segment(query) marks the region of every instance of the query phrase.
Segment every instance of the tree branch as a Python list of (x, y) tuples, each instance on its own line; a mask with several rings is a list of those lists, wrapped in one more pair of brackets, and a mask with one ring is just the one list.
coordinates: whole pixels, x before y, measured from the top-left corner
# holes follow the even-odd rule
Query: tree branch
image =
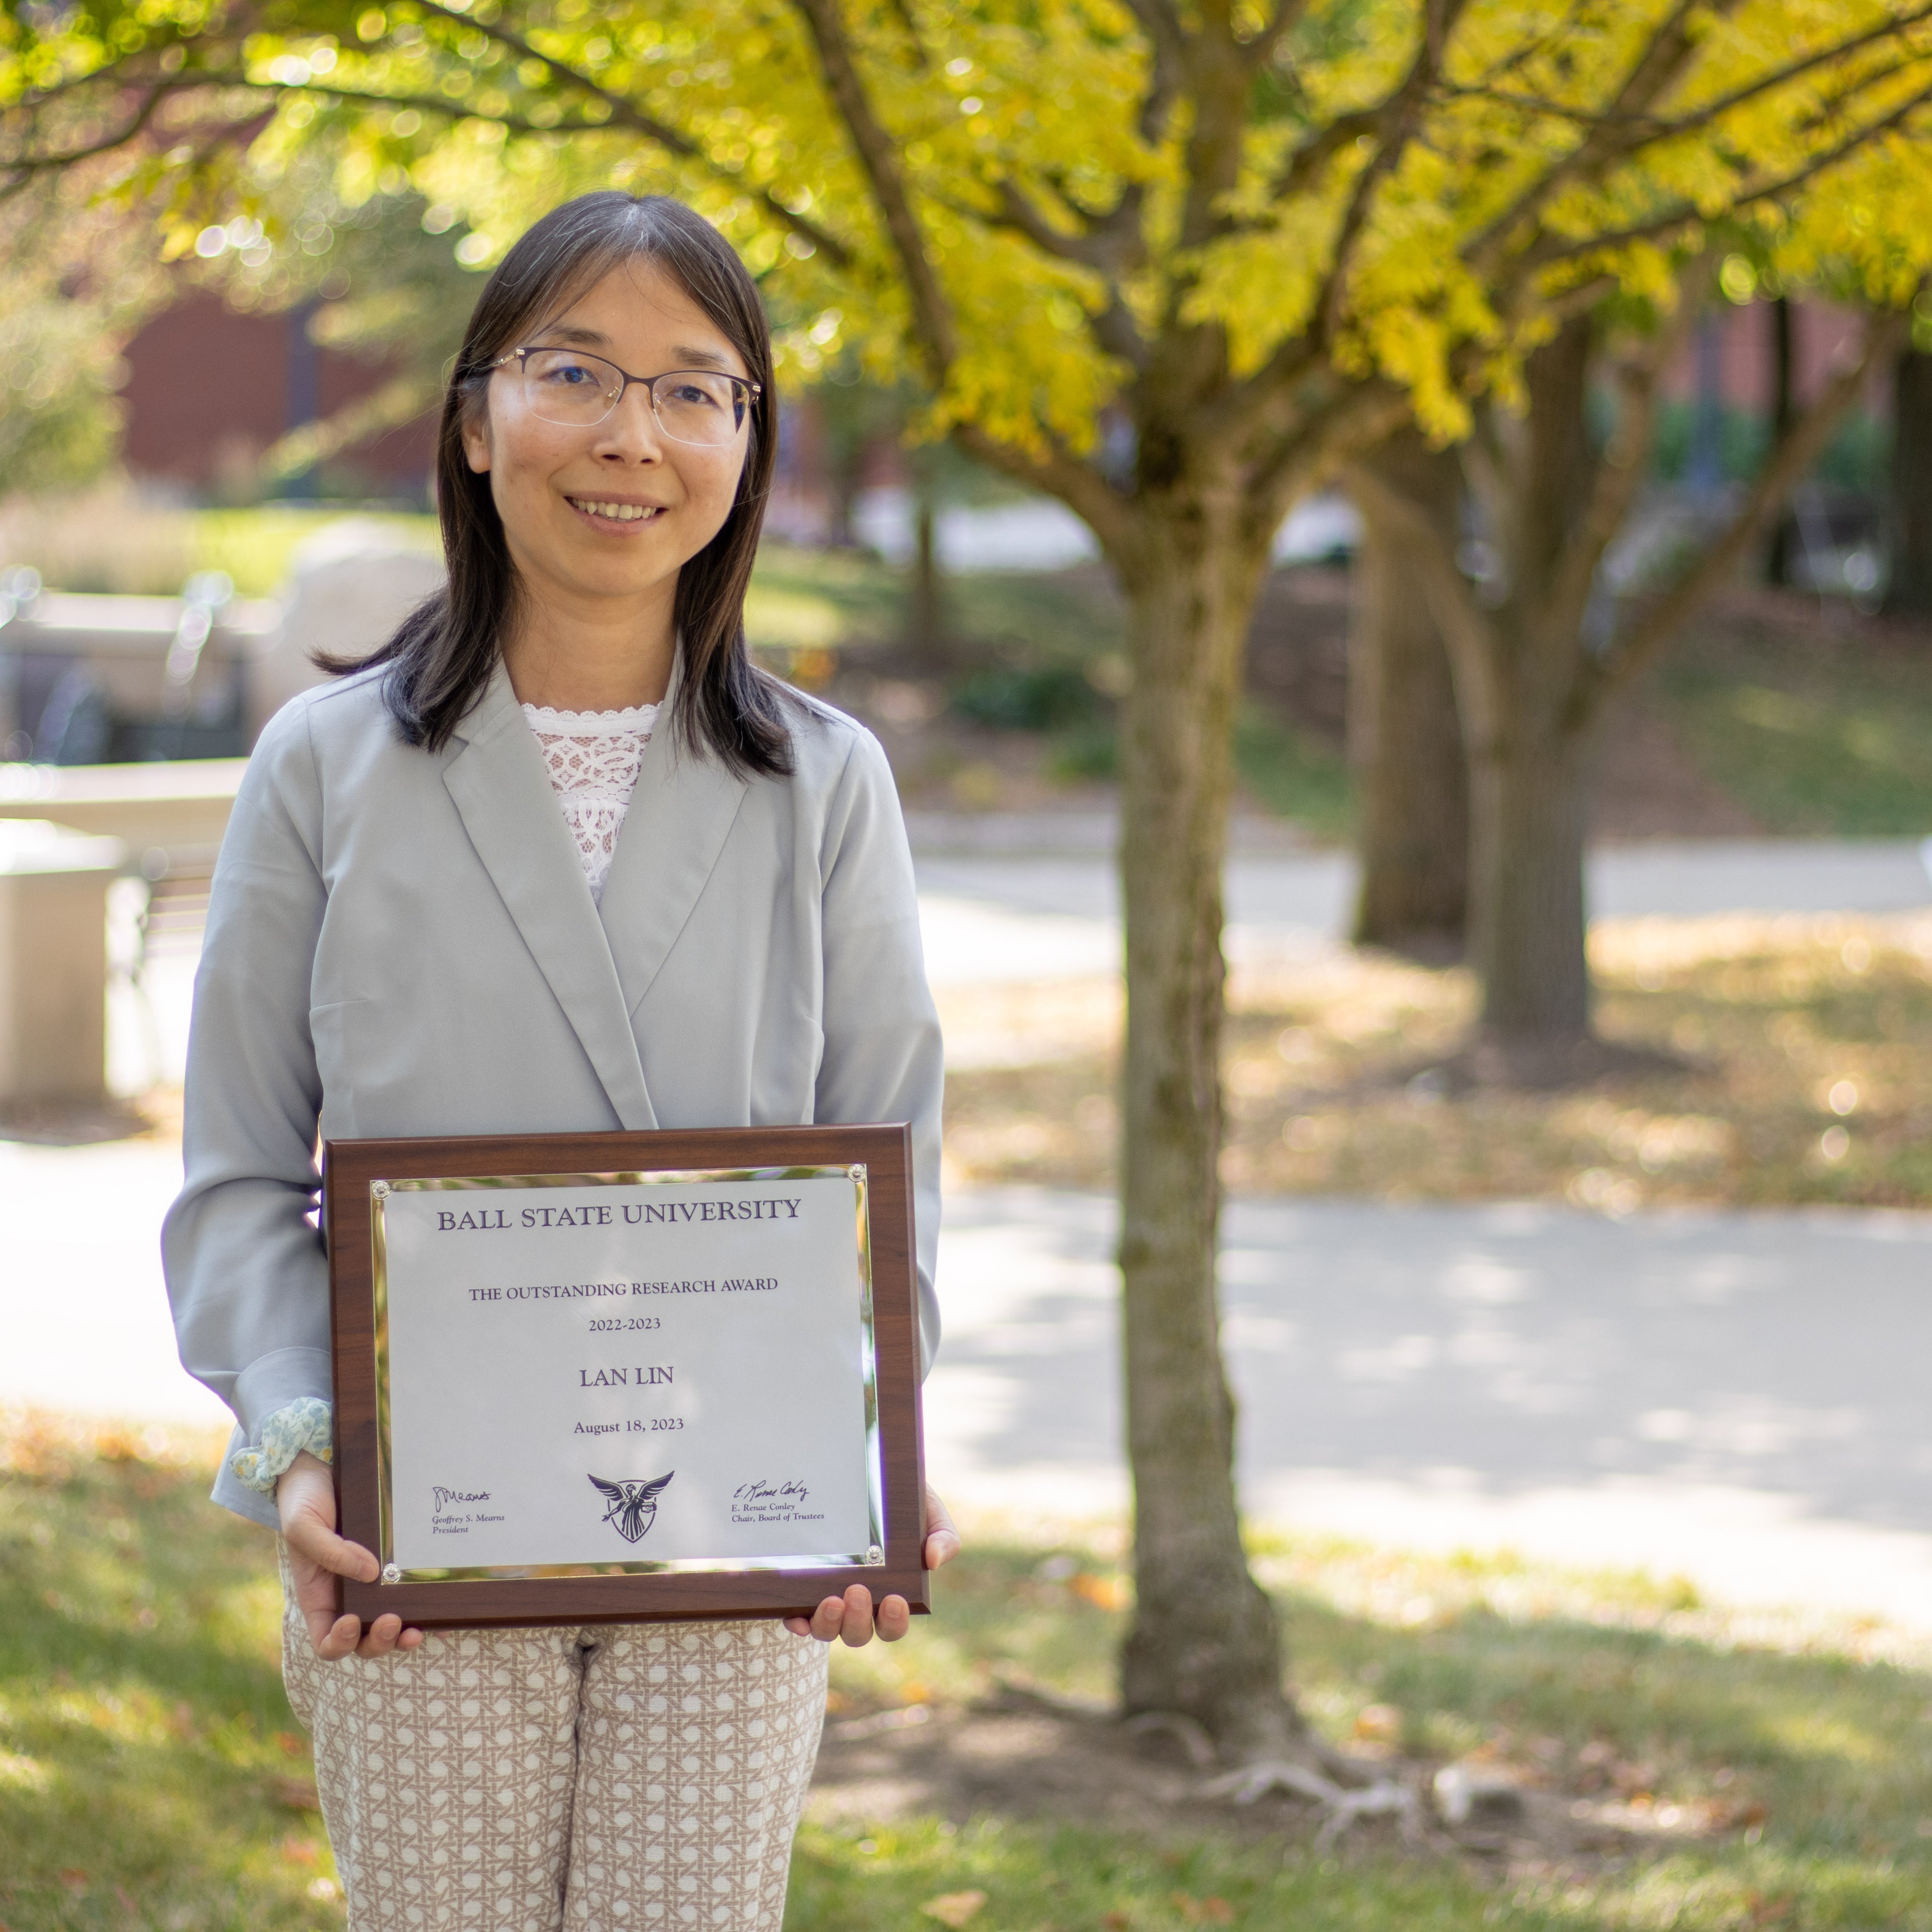
[(1618, 371), (1622, 407), (1606, 446), (1594, 467), (1588, 502), (1566, 540), (1552, 578), (1548, 608), (1539, 617), (1552, 633), (1572, 636), (1580, 628), (1603, 556), (1622, 527), (1642, 484), (1654, 440), (1658, 391), (1664, 372), (1675, 363), (1703, 310), (1710, 265), (1701, 262), (1681, 277), (1676, 309), (1648, 346), (1648, 352)]
[[(851, 266), (850, 248), (819, 224), (786, 207), (770, 189), (756, 187), (707, 154), (696, 141), (646, 112), (626, 97), (609, 89), (566, 63), (544, 52), (510, 28), (455, 10), (435, 0), (416, 0), (422, 8), (470, 30), (480, 32), (520, 58), (537, 62), (562, 84), (604, 105), (614, 124), (644, 136), (682, 159), (696, 163), (712, 175), (753, 199), (772, 220), (824, 251), (831, 265), (843, 271)], [(444, 101), (442, 112), (510, 125), (504, 116), (480, 115), (454, 102)], [(332, 92), (324, 82), (319, 89), (313, 82), (294, 92)]]
[[(1612, 137), (1618, 121), (1645, 110), (1675, 83), (1694, 58), (1699, 42), (1690, 28), (1699, 0), (1681, 0), (1642, 49), (1607, 106), (1598, 111), (1594, 124), (1568, 154), (1558, 158), (1508, 206), (1472, 237), (1462, 251), (1465, 260), (1480, 270), (1492, 266), (1513, 232), (1569, 182), (1598, 176), (1624, 158), (1627, 147)], [(1719, 10), (1733, 10), (1739, 0), (1724, 0)]]
[(1003, 177), (993, 184), (992, 191), (1000, 200), (999, 212), (990, 214), (955, 202), (950, 205), (992, 226), (1018, 231), (1044, 254), (1106, 274), (1113, 272), (1116, 250), (1084, 230), (1071, 233), (1054, 226), (1010, 177)]
[(1874, 44), (1902, 35), (1911, 28), (1932, 19), (1932, 4), (1927, 4), (1761, 76), (1674, 119), (1650, 113), (1578, 106), (1479, 85), (1450, 91), (1450, 98), (1487, 100), (1532, 113), (1594, 125), (1628, 125), (1645, 146), (1699, 130), (1740, 106)]
[(1446, 43), (1468, 0), (1425, 0), (1420, 43), (1406, 76), (1378, 115), (1379, 142), (1377, 152), (1358, 176), (1337, 231), (1327, 277), (1314, 307), (1315, 332), (1323, 342), (1332, 342), (1339, 330), (1340, 313), (1355, 248), (1365, 229), (1376, 190), (1404, 159), (1425, 103), (1438, 77)]
[(1875, 367), (1892, 354), (1905, 337), (1910, 319), (1902, 311), (1873, 318), (1860, 353), (1838, 373), (1788, 430), (1755, 481), (1744, 503), (1721, 536), (1703, 549), (1694, 566), (1602, 659), (1589, 661), (1570, 706), (1573, 728), (1586, 723), (1607, 697), (1626, 687), (1646, 668), (1694, 610), (1731, 575), (1800, 481), (1821, 455), (1830, 437), (1862, 391)]
[[(1932, 100), (1931, 84), (1897, 106), (1783, 177), (1732, 200), (1724, 212), (1730, 214), (1792, 193), (1853, 153), (1900, 126)], [(1604, 250), (1654, 238), (1704, 218), (1694, 202), (1680, 202), (1668, 212), (1643, 223), (1559, 246), (1541, 246), (1526, 251), (1522, 264), (1522, 276)]]
[(1131, 547), (1134, 524), (1132, 508), (1092, 465), (1051, 442), (1044, 457), (998, 440), (976, 425), (961, 423), (952, 429), (952, 440), (967, 454), (1021, 482), (1050, 494), (1067, 505), (1088, 524), (1111, 560), (1118, 562)]
[(930, 70), (933, 62), (909, 0), (891, 0), (892, 10), (901, 24), (913, 48), (914, 67), (922, 73)]
[(1402, 530), (1446, 650), (1464, 737), (1472, 755), (1499, 743), (1503, 724), (1497, 676), (1497, 640), (1492, 621), (1480, 606), (1434, 519), (1389, 482), (1375, 465), (1355, 463), (1346, 470), (1350, 494), (1370, 503), (1382, 520)]
[(75, 165), (112, 152), (135, 140), (145, 130), (169, 92), (174, 91), (163, 82), (151, 83), (147, 93), (125, 126), (86, 146), (54, 152), (9, 158), (0, 164), (9, 174), (22, 178)]
[(1310, 137), (1289, 155), (1288, 163), (1270, 188), (1270, 197), (1277, 201), (1286, 200), (1306, 187), (1334, 155), (1363, 134), (1372, 133), (1380, 124), (1390, 102), (1386, 99), (1373, 107), (1347, 112)]
[(1246, 494), (1261, 506), (1259, 514), (1270, 525), (1270, 536), (1302, 494), (1319, 482), (1325, 470), (1346, 463), (1358, 451), (1384, 439), (1410, 418), (1411, 400), (1406, 392), (1379, 378), (1340, 383), (1324, 397), (1300, 407), (1292, 434), (1282, 434), (1266, 421), (1257, 423), (1257, 441), (1266, 441), (1266, 454), (1250, 464)]
[[(0, 160), (0, 202), (9, 201), (28, 189), (36, 180), (62, 166), (75, 165), (129, 145), (139, 138), (140, 130), (132, 126), (123, 130), (120, 139), (86, 151), (68, 151), (54, 156), (21, 156)], [(175, 134), (170, 139), (177, 142), (186, 139), (192, 143), (193, 165), (200, 166), (227, 141), (244, 136), (250, 139), (260, 132), (268, 116), (258, 106), (246, 114)]]
[(1142, 140), (1152, 144), (1162, 136), (1169, 111), (1179, 92), (1186, 60), (1186, 35), (1172, 0), (1126, 0), (1148, 40), (1151, 55), (1150, 84), (1138, 115), (1138, 131)]
[(1490, 80), (1520, 71), (1553, 48), (1562, 46), (1573, 32), (1579, 14), (1588, 6), (1590, 0), (1565, 0), (1562, 14), (1539, 32), (1531, 34), (1502, 51), (1489, 70)]
[(286, 88), (272, 85), (261, 90), (285, 97), (309, 97), (361, 105), (411, 109), (448, 118), (482, 120), (514, 133), (535, 135), (552, 135), (604, 131), (611, 122), (579, 119), (544, 125), (511, 111), (483, 116), (441, 94), (403, 94), (358, 88), (322, 81), (312, 81)]
[(1095, 341), (1104, 352), (1118, 359), (1140, 374), (1151, 367), (1154, 352), (1141, 331), (1137, 320), (1118, 290), (1109, 287), (1107, 305), (1098, 311), (1088, 314), (1088, 326)]
[[(537, 62), (565, 88), (604, 106), (609, 118), (547, 127), (515, 113), (483, 114), (460, 100), (440, 94), (402, 94), (313, 79), (292, 86), (253, 80), (242, 74), (200, 71), (155, 77), (140, 83), (151, 90), (143, 113), (118, 134), (91, 148), (46, 157), (24, 156), (0, 162), (0, 170), (16, 175), (44, 172), (94, 157), (136, 136), (164, 93), (238, 86), (278, 99), (302, 97), (413, 109), (448, 119), (483, 120), (518, 133), (536, 135), (598, 131), (613, 126), (643, 136), (682, 160), (690, 161), (757, 202), (771, 219), (824, 252), (832, 266), (849, 269), (852, 259), (850, 246), (820, 224), (785, 206), (770, 189), (757, 187), (710, 157), (695, 141), (500, 25), (490, 25), (432, 0), (416, 0), (424, 11), (485, 34), (520, 58)], [(25, 105), (31, 110), (76, 87), (114, 85), (117, 64), (66, 82)], [(248, 116), (230, 125), (248, 125)]]
[(1251, 70), (1258, 70), (1268, 62), (1286, 34), (1290, 32), (1306, 12), (1308, 0), (1276, 0), (1275, 9), (1265, 26), (1244, 44), (1244, 59)]
[(1126, 265), (1122, 255), (1139, 252), (1137, 226), (1126, 248), (1112, 232), (1121, 226), (1113, 214), (1101, 219), (1102, 226), (1088, 216), (1084, 232), (1071, 233), (1054, 226), (1010, 178), (1001, 178), (992, 190), (1000, 198), (1000, 212), (992, 213), (949, 200), (944, 204), (970, 219), (1022, 234), (1040, 253), (1096, 273), (1106, 284), (1107, 300), (1102, 308), (1088, 314), (1088, 326), (1101, 349), (1139, 370), (1148, 366), (1150, 351), (1137, 321), (1121, 294), (1119, 281)]
[(1492, 532), (1507, 528), (1510, 517), (1509, 494), (1507, 485), (1508, 454), (1502, 412), (1492, 399), (1484, 399), (1473, 410), (1470, 433), (1456, 448), (1457, 462), (1480, 526)]
[(957, 354), (957, 334), (951, 308), (939, 284), (897, 164), (896, 146), (879, 121), (872, 106), (838, 14), (838, 0), (794, 0), (818, 51), (826, 86), (845, 128), (904, 279), (910, 302), (914, 333), (934, 386), (941, 385)]

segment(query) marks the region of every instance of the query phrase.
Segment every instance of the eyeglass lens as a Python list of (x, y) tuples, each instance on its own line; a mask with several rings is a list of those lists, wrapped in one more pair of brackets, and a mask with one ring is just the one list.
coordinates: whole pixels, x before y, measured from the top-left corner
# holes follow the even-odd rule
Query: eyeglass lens
[[(602, 358), (572, 350), (544, 348), (532, 352), (523, 359), (525, 382), (532, 412), (541, 419), (561, 425), (590, 427), (603, 421), (614, 410), (626, 383), (622, 372)], [(707, 371), (674, 371), (656, 379), (651, 392), (656, 416), (665, 434), (680, 442), (717, 448), (731, 443), (742, 422), (746, 386), (729, 376)]]

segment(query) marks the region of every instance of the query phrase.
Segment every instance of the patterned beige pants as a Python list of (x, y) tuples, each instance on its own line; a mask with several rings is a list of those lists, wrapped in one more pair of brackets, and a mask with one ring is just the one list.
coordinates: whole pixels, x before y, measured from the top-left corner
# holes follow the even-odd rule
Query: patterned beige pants
[(284, 1621), (284, 1677), (295, 1711), (314, 1735), (322, 1807), (348, 1899), (350, 1932), (572, 1932), (779, 1931), (794, 1834), (816, 1755), (825, 1705), (828, 1649), (770, 1621), (429, 1632), (419, 1650), (382, 1659), (320, 1661), (292, 1605)]

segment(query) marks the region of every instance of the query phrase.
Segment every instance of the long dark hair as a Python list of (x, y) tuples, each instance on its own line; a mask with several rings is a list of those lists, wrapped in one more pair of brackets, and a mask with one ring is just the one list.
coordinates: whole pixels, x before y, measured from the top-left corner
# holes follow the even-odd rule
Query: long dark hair
[(447, 585), (415, 610), (383, 646), (368, 658), (317, 660), (338, 674), (386, 663), (385, 700), (407, 742), (437, 750), (482, 697), (498, 660), (501, 628), (520, 593), (487, 475), (471, 470), (463, 448), (463, 427), (484, 404), (490, 365), (537, 324), (621, 262), (643, 256), (672, 278), (725, 334), (761, 392), (750, 410), (749, 442), (734, 507), (716, 536), (680, 571), (674, 616), (683, 671), (672, 724), (680, 741), (694, 752), (713, 754), (740, 776), (783, 775), (793, 769), (784, 687), (750, 662), (742, 616), (776, 452), (773, 372), (768, 326), (754, 284), (734, 250), (708, 222), (675, 199), (610, 190), (585, 194), (557, 208), (529, 229), (490, 276), (476, 304), (443, 400), (436, 453), (437, 504), (448, 572)]

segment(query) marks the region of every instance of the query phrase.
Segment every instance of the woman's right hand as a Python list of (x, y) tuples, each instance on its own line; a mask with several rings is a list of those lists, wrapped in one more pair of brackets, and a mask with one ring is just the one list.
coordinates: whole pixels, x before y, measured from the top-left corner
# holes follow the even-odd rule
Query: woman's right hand
[(373, 1583), (380, 1572), (374, 1552), (337, 1534), (334, 1479), (328, 1466), (304, 1450), (278, 1480), (276, 1499), (297, 1603), (316, 1657), (331, 1662), (351, 1654), (370, 1658), (414, 1648), (424, 1640), (421, 1629), (404, 1627), (400, 1617), (391, 1612), (375, 1618), (365, 1634), (358, 1616), (337, 1612), (338, 1575)]

